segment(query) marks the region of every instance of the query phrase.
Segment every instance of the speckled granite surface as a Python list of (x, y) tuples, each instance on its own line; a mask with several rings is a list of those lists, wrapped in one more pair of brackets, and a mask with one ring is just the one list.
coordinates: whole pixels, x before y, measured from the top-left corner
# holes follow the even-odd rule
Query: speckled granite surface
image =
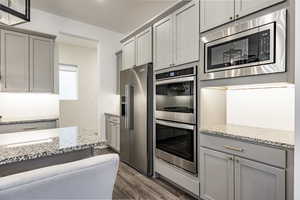
[(26, 118), (0, 118), (0, 125), (8, 125), (19, 124), (30, 123), (45, 122), (59, 120), (59, 118), (54, 116), (50, 117), (42, 117)]
[(0, 166), (6, 164), (39, 158), (48, 156), (61, 154), (74, 151), (87, 149), (88, 148), (104, 144), (100, 140), (98, 134), (85, 132), (81, 134), (77, 127), (67, 127), (69, 128), (64, 128), (23, 132), (4, 134), (0, 134)]
[(227, 137), (234, 139), (251, 142), (254, 143), (268, 145), (274, 147), (288, 149), (294, 149), (295, 139), (295, 137), (294, 132), (278, 130), (270, 129), (259, 128), (243, 126), (233, 125), (215, 125), (217, 126), (205, 127), (201, 128), (200, 131), (202, 133), (215, 135)]

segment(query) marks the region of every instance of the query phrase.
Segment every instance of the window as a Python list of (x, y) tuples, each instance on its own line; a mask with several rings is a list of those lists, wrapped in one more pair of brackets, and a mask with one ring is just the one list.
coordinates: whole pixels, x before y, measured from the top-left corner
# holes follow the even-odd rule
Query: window
[(60, 64), (59, 67), (59, 88), (60, 96), (59, 94), (60, 100), (78, 100), (78, 67), (75, 65), (70, 65)]

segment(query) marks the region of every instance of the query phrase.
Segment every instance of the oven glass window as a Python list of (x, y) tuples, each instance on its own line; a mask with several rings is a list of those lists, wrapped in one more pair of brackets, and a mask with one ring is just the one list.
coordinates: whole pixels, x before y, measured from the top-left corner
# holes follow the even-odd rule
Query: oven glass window
[(156, 110), (161, 111), (173, 112), (186, 113), (193, 113), (194, 111), (194, 81), (187, 81), (189, 82), (174, 83), (161, 85), (157, 85), (156, 88)]
[(175, 128), (158, 124), (156, 124), (156, 148), (189, 161), (194, 162), (194, 131), (192, 130), (183, 129)]
[(274, 63), (274, 59), (272, 60), (271, 52), (275, 53), (274, 49), (271, 49), (271, 32), (269, 29), (263, 31), (233, 40), (219, 44), (207, 47), (207, 62), (206, 71), (208, 72), (225, 70), (230, 67), (236, 66), (236, 68), (241, 67), (246, 67), (250, 65), (256, 65)]

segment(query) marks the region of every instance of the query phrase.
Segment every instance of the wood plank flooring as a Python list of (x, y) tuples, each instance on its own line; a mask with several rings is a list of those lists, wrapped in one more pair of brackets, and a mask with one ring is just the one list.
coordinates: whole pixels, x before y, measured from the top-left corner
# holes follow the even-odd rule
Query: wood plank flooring
[[(120, 164), (116, 182), (113, 194), (113, 199), (118, 200), (125, 200), (129, 199), (140, 200), (195, 200), (193, 197), (184, 192), (163, 180), (158, 178), (157, 179), (146, 177), (124, 163), (120, 162)], [(101, 155), (111, 153), (113, 153), (113, 151), (109, 149), (96, 149), (95, 152), (96, 155)]]

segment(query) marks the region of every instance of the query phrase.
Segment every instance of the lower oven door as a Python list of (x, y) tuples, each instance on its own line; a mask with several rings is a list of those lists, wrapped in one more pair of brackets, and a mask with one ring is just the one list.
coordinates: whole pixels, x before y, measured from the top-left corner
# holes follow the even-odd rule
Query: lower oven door
[(197, 145), (196, 126), (184, 124), (169, 122), (158, 120), (156, 120), (156, 157), (157, 157), (163, 160), (183, 169), (194, 174), (198, 173), (197, 172), (197, 152), (196, 154)]

